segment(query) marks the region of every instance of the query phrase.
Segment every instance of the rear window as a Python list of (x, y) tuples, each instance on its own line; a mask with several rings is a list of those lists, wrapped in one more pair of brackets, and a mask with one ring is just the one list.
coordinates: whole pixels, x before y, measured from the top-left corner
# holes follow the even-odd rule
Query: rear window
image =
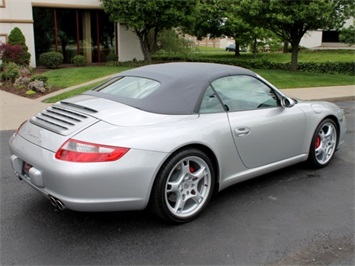
[(154, 80), (140, 77), (119, 77), (121, 78), (111, 81), (113, 82), (103, 84), (103, 85), (93, 90), (100, 92), (114, 95), (127, 98), (136, 99), (141, 99), (146, 97), (155, 91), (160, 85), (160, 83)]

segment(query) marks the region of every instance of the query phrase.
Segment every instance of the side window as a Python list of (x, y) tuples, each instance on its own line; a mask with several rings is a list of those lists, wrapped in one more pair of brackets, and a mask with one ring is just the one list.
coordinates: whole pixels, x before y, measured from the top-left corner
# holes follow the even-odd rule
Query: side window
[(211, 84), (218, 94), (224, 104), (228, 107), (229, 111), (238, 111), (253, 110), (263, 108), (267, 108), (280, 106), (279, 100), (273, 90), (265, 84), (259, 80), (251, 76), (238, 75), (236, 76), (230, 76), (221, 78), (214, 81)]
[(215, 91), (213, 90), (211, 86), (209, 86), (204, 95), (201, 104), (200, 109), (200, 113), (213, 113), (224, 112), (224, 109), (220, 101), (217, 96)]

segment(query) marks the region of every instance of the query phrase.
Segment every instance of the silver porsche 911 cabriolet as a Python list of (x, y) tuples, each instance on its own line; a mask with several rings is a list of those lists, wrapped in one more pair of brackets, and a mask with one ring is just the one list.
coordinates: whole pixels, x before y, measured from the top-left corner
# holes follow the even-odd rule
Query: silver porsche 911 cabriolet
[(318, 168), (326, 166), (343, 143), (345, 131), (345, 120), (343, 111), (333, 104), (325, 102), (299, 102), (286, 96), (265, 80), (253, 72), (239, 67), (204, 63), (170, 63), (145, 66), (123, 72), (101, 85), (83, 94), (57, 103), (39, 113), (22, 124), (10, 140), (12, 166), (17, 176), (48, 198), (58, 208), (79, 211), (104, 211), (141, 210), (149, 205), (156, 214), (167, 220), (175, 222), (186, 222), (192, 220), (205, 209), (213, 193), (239, 182), (294, 164), (305, 161)]

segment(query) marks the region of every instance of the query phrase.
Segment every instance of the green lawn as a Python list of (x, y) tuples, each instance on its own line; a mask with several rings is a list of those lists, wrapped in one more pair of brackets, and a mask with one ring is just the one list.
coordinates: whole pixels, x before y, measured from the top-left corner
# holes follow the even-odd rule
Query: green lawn
[(65, 92), (62, 93), (58, 95), (48, 98), (43, 102), (47, 103), (54, 103), (62, 100), (68, 98), (78, 95), (87, 91), (95, 87), (104, 82), (103, 80), (103, 82), (99, 82), (95, 83), (85, 86), (72, 90)]
[(65, 88), (80, 84), (92, 80), (109, 75), (123, 71), (129, 69), (128, 67), (122, 67), (100, 66), (87, 66), (83, 67), (67, 68), (62, 68), (48, 71), (43, 74), (48, 77), (48, 87), (54, 87)]
[[(351, 62), (355, 61), (355, 50), (318, 50), (314, 51), (310, 50), (303, 50), (299, 52), (298, 61), (301, 62), (326, 62), (330, 61), (337, 62)], [(240, 57), (235, 57), (234, 52), (226, 52), (224, 48), (198, 47), (197, 46), (195, 56), (201, 57), (212, 58), (218, 58), (242, 60), (254, 59), (254, 55), (250, 53), (246, 52), (242, 52)], [(256, 59), (263, 59), (267, 61), (285, 63), (291, 61), (291, 53), (284, 54), (282, 53), (270, 53), (267, 52), (263, 53), (256, 53)]]
[[(293, 88), (316, 87), (326, 86), (349, 85), (355, 84), (355, 76), (337, 75), (313, 73), (297, 72), (278, 70), (266, 70), (254, 69), (254, 71), (266, 79), (280, 89)], [(65, 77), (64, 81), (59, 80), (55, 82), (51, 81), (51, 84), (56, 84), (56, 86), (61, 83), (76, 85), (84, 82), (115, 73), (128, 69), (129, 68), (115, 67), (103, 67), (100, 70), (96, 67), (87, 67), (60, 69), (51, 71), (50, 76), (56, 76), (59, 71), (61, 76)], [(46, 101), (44, 102), (53, 103), (61, 100), (84, 92), (98, 85), (99, 83), (94, 84), (83, 87), (46, 99)], [(73, 76), (73, 80), (69, 80), (71, 76)], [(87, 74), (91, 72), (91, 76)]]
[[(280, 89), (293, 88), (316, 87), (328, 86), (347, 85), (355, 84), (355, 76), (323, 74), (317, 73), (295, 72), (279, 70), (268, 70), (254, 69), (254, 71), (262, 76)], [(43, 74), (48, 77), (48, 83), (49, 87), (54, 87), (65, 88), (83, 83), (129, 69), (129, 67), (95, 66), (84, 66), (86, 67), (64, 68), (48, 71)], [(299, 54), (299, 62), (305, 62), (309, 61), (314, 62), (340, 61), (345, 62), (351, 62), (355, 61), (355, 50), (328, 50), (316, 51), (302, 50)], [(227, 52), (222, 48), (200, 47), (196, 47), (196, 51), (192, 56), (198, 58), (227, 58), (239, 60), (245, 60), (252, 59), (254, 55), (247, 53), (241, 53), (240, 57), (236, 58), (232, 52)], [(291, 54), (273, 53), (257, 53), (257, 59), (264, 59), (273, 62), (290, 62)], [(92, 88), (98, 84), (94, 84), (64, 93), (46, 100), (46, 102), (54, 102), (79, 94)]]
[(279, 70), (269, 70), (253, 69), (253, 71), (257, 73), (264, 78), (280, 89), (295, 88), (319, 87), (328, 86), (351, 85), (355, 84), (355, 77), (348, 75), (340, 75), (324, 74), (316, 73), (298, 72)]

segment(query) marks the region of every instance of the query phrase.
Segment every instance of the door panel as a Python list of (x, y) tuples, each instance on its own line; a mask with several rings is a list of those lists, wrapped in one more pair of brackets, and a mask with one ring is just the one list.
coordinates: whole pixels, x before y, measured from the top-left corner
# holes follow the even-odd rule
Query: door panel
[(232, 112), (228, 113), (231, 128), (236, 147), (241, 158), (246, 167), (250, 168), (254, 168), (282, 160), (301, 154), (303, 145), (305, 130), (305, 117), (302, 111), (297, 108), (289, 108), (277, 107), (275, 108), (261, 109), (248, 111)]
[(244, 75), (236, 75), (221, 78), (216, 80), (211, 83), (212, 88), (217, 92), (219, 98), (228, 111), (229, 121), (236, 148), (245, 166), (249, 168), (255, 168), (289, 158), (300, 154), (303, 146), (306, 123), (304, 113), (296, 107), (290, 108), (285, 108), (280, 105), (280, 96), (271, 88), (256, 77)]

